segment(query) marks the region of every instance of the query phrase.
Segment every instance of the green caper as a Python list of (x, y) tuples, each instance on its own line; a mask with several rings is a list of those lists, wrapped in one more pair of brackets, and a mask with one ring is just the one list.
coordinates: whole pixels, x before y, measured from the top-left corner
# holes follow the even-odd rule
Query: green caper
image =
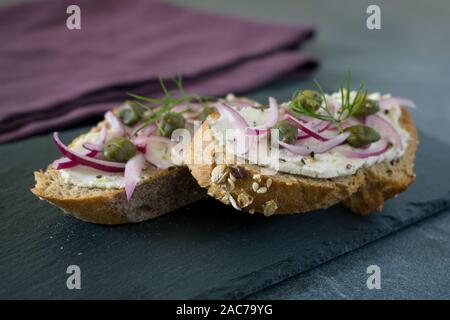
[(371, 143), (378, 141), (381, 138), (377, 131), (370, 127), (363, 125), (355, 125), (344, 129), (352, 134), (347, 138), (346, 142), (350, 145), (354, 147), (359, 148)]
[(164, 116), (161, 125), (162, 135), (169, 138), (175, 129), (183, 128), (185, 124), (185, 121), (183, 117), (180, 113), (169, 112)]
[(295, 95), (292, 101), (294, 107), (295, 106), (301, 106), (309, 111), (313, 112), (317, 111), (320, 107), (323, 101), (322, 97), (320, 93), (316, 91), (307, 89), (307, 90), (300, 91), (300, 92)]
[(365, 99), (365, 100), (360, 108), (356, 110), (352, 113), (352, 116), (358, 117), (371, 115), (377, 113), (380, 109), (378, 102), (374, 100), (370, 99)]
[(121, 120), (122, 120), (124, 124), (130, 126), (135, 124), (140, 120), (141, 120), (144, 114), (145, 110), (145, 108), (137, 103), (133, 101), (126, 101), (120, 109), (119, 112), (119, 116)]
[(126, 162), (136, 154), (136, 146), (127, 139), (123, 138), (114, 138), (107, 142), (103, 152), (103, 154), (107, 160), (117, 162)]
[(291, 144), (295, 142), (298, 136), (298, 129), (294, 126), (285, 120), (283, 120), (279, 122), (279, 124), (274, 128), (279, 130), (279, 140), (283, 141), (283, 142)]
[(201, 113), (199, 114), (198, 119), (198, 120), (202, 121), (206, 120), (207, 117), (214, 112), (215, 112), (215, 108), (213, 107), (208, 106), (204, 106), (204, 107)]

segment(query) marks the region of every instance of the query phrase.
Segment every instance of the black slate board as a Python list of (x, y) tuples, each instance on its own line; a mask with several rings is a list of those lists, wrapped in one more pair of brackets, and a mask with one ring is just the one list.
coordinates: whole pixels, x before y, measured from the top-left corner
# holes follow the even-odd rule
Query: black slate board
[[(351, 214), (342, 206), (303, 215), (267, 218), (240, 214), (210, 199), (203, 200), (193, 205), (155, 220), (135, 225), (108, 227), (87, 224), (62, 214), (55, 208), (35, 198), (27, 189), (33, 185), (32, 171), (45, 165), (58, 155), (48, 135), (0, 147), (0, 215), (0, 298), (241, 298), (364, 245), (417, 221), (450, 207), (450, 173), (447, 169), (450, 159), (449, 147), (422, 134), (416, 165), (417, 181), (407, 192), (387, 203), (382, 214), (359, 217)], [(66, 286), (66, 267), (73, 264), (81, 266), (82, 290), (68, 290)], [(82, 129), (64, 135), (65, 139), (76, 136)]]

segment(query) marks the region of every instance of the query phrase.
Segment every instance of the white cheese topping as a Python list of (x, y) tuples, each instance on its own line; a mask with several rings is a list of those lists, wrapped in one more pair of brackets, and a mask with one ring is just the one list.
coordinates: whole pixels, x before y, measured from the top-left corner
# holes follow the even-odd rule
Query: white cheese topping
[[(78, 165), (67, 169), (60, 169), (59, 172), (65, 183), (74, 185), (80, 187), (110, 189), (115, 189), (124, 188), (125, 185), (124, 172), (107, 172), (82, 165)], [(176, 154), (173, 148), (169, 152), (168, 147), (166, 144), (158, 142), (152, 142), (148, 144), (150, 145), (152, 154), (161, 159), (167, 161), (171, 160), (170, 154), (174, 157), (177, 156), (179, 161), (180, 155)], [(89, 132), (76, 139), (69, 147), (76, 152), (83, 153), (87, 151), (82, 145), (87, 142), (92, 143), (96, 143), (99, 133), (95, 132)], [(147, 179), (150, 174), (150, 170), (144, 170), (141, 174), (141, 181)], [(108, 136), (107, 140), (111, 138), (111, 134), (108, 130)]]
[[(124, 174), (119, 172), (118, 173), (106, 172), (85, 166), (80, 165), (67, 169), (60, 169), (59, 172), (65, 183), (75, 185), (80, 187), (112, 189), (124, 187)], [(93, 143), (97, 140), (99, 133), (95, 132), (90, 132), (79, 137), (71, 144), (70, 148), (75, 151), (82, 153), (86, 152), (82, 145), (87, 142)]]
[[(263, 166), (269, 167), (283, 172), (317, 178), (332, 178), (341, 176), (352, 175), (359, 169), (364, 167), (368, 167), (385, 160), (389, 161), (402, 156), (406, 147), (410, 137), (407, 131), (400, 127), (399, 121), (402, 112), (399, 105), (390, 108), (387, 114), (381, 111), (378, 115), (389, 122), (400, 134), (404, 148), (403, 151), (396, 147), (392, 147), (383, 154), (366, 158), (352, 158), (346, 157), (339, 152), (339, 148), (335, 148), (328, 152), (321, 154), (315, 154), (314, 157), (297, 155), (283, 148), (279, 148), (279, 153), (269, 154), (266, 152), (262, 154), (258, 153), (258, 158), (252, 157), (250, 162)], [(236, 130), (228, 130), (236, 127), (230, 120), (222, 116), (218, 119), (208, 121), (214, 136), (220, 146), (225, 146), (227, 153), (231, 152), (238, 158), (249, 160), (249, 154), (236, 156), (235, 154), (236, 146)], [(263, 110), (251, 107), (239, 109), (239, 113), (245, 118), (249, 126), (263, 125), (268, 116), (268, 109)], [(333, 99), (338, 106), (341, 98), (339, 93), (335, 93), (328, 97)], [(310, 138), (304, 140), (305, 145), (312, 144), (318, 144), (317, 140)], [(267, 137), (258, 137), (258, 144), (267, 145)], [(381, 97), (379, 93), (374, 93), (368, 96), (370, 99), (377, 100)], [(355, 92), (351, 92), (351, 100), (355, 96)]]
[[(271, 167), (282, 172), (320, 178), (330, 178), (354, 174), (360, 168), (367, 167), (386, 160), (391, 160), (402, 156), (404, 151), (393, 147), (383, 154), (363, 159), (345, 157), (335, 149), (323, 154), (316, 154), (314, 158), (296, 155), (285, 149), (281, 148), (278, 154), (258, 154), (258, 161), (251, 161), (262, 166)], [(106, 172), (81, 165), (72, 168), (59, 170), (61, 176), (65, 183), (82, 187), (111, 189), (124, 188), (124, 173), (114, 173)], [(214, 121), (209, 121), (213, 134), (221, 146), (226, 145), (227, 153), (235, 149), (233, 130), (224, 134), (227, 129), (234, 129), (234, 124), (222, 117)], [(408, 132), (400, 127), (399, 122), (401, 111), (400, 106), (392, 106), (387, 115), (380, 111), (379, 115), (392, 124), (400, 134), (405, 149), (410, 138)], [(239, 110), (240, 114), (244, 117), (250, 126), (262, 125), (268, 116), (268, 111), (256, 108), (246, 107)], [(76, 139), (71, 145), (71, 149), (78, 152), (86, 152), (82, 145), (86, 142), (94, 143), (97, 139), (99, 133), (91, 132)], [(174, 164), (178, 165), (182, 164), (182, 152), (173, 147), (170, 153)], [(167, 159), (168, 151), (163, 148), (156, 148), (153, 145), (152, 149), (162, 159)], [(330, 96), (337, 104), (340, 100), (340, 93), (335, 93)], [(374, 93), (368, 97), (375, 100), (380, 99), (380, 94)], [(314, 144), (318, 142), (313, 139), (307, 139), (304, 144)], [(148, 177), (149, 171), (143, 171), (141, 180)], [(233, 101), (236, 97), (229, 95), (226, 100)], [(260, 143), (267, 143), (264, 138), (259, 138)], [(235, 156), (244, 160), (247, 158), (240, 156)], [(351, 97), (353, 98), (355, 93), (353, 91)], [(254, 106), (260, 106), (256, 102)], [(277, 162), (277, 166), (272, 165)]]
[[(124, 174), (120, 172), (115, 173), (107, 172), (81, 165), (76, 166), (68, 169), (60, 169), (59, 171), (61, 176), (65, 183), (75, 185), (81, 187), (111, 189), (124, 188), (125, 184), (124, 178)], [(148, 151), (152, 152), (152, 154), (160, 159), (164, 162), (172, 162), (173, 165), (183, 165), (183, 150), (184, 142), (177, 146), (169, 146), (163, 143), (151, 142), (148, 146)], [(87, 142), (94, 143), (98, 140), (99, 132), (89, 132), (89, 133), (82, 135), (73, 142), (70, 147), (74, 151), (82, 153), (86, 152), (82, 145)], [(232, 94), (230, 94), (224, 99), (231, 102), (239, 99)], [(146, 179), (150, 172), (144, 170), (141, 176), (141, 180)], [(107, 141), (113, 137), (113, 133), (108, 130)], [(245, 101), (251, 102), (253, 100), (245, 99)]]

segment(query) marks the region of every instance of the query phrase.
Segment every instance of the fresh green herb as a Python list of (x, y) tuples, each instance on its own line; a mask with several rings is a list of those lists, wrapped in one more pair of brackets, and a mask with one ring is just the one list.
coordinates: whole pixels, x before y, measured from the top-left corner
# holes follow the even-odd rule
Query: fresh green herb
[[(341, 107), (335, 115), (330, 109), (327, 100), (326, 95), (319, 82), (315, 80), (315, 84), (320, 92), (311, 91), (313, 90), (296, 91), (293, 96), (291, 102), (291, 109), (295, 115), (301, 116), (305, 116), (325, 121), (330, 121), (342, 132), (341, 123), (352, 116), (355, 116), (364, 105), (367, 99), (367, 89), (365, 89), (363, 84), (360, 84), (353, 100), (351, 102), (350, 93), (351, 73), (349, 67), (347, 76), (346, 87), (342, 82), (340, 87), (341, 99)], [(320, 100), (321, 103), (317, 107), (311, 108), (311, 105)], [(320, 94), (321, 99), (317, 98)], [(307, 101), (309, 105), (305, 105)]]
[(181, 76), (178, 76), (172, 79), (176, 89), (174, 93), (170, 91), (162, 78), (160, 76), (159, 80), (161, 88), (164, 94), (161, 98), (152, 98), (139, 95), (132, 93), (128, 93), (128, 95), (136, 100), (135, 102), (146, 109), (143, 123), (136, 132), (136, 134), (151, 123), (156, 123), (161, 133), (164, 134), (164, 130), (160, 124), (157, 121), (170, 112), (171, 112), (174, 107), (183, 103), (187, 103), (187, 108), (175, 113), (183, 113), (189, 111), (189, 103), (197, 102), (203, 104), (207, 101), (211, 101), (213, 98), (201, 96), (190, 95), (186, 95), (184, 90), (183, 83)]

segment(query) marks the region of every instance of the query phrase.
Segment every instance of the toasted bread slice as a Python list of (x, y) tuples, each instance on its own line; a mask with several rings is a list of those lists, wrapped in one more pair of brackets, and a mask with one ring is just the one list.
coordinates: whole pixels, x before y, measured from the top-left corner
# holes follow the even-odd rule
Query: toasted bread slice
[[(302, 213), (314, 210), (326, 208), (342, 202), (355, 213), (365, 215), (372, 211), (381, 211), (385, 200), (393, 197), (407, 188), (415, 179), (413, 168), (418, 139), (416, 129), (408, 112), (403, 107), (400, 122), (401, 126), (408, 131), (411, 137), (407, 149), (402, 157), (396, 160), (388, 162), (382, 162), (367, 168), (360, 169), (353, 175), (328, 179), (314, 178), (284, 173), (268, 176), (261, 176), (258, 166), (249, 164), (230, 166), (205, 163), (199, 164), (189, 160), (189, 169), (201, 187), (206, 188), (209, 195), (237, 209), (252, 213), (259, 212), (267, 216), (276, 215)], [(210, 132), (208, 124), (206, 120), (202, 126), (202, 131), (199, 130), (195, 136), (193, 145), (201, 146), (206, 153), (206, 158), (215, 159), (214, 148), (208, 145), (215, 142)], [(255, 182), (260, 186), (264, 186), (263, 192), (255, 192), (253, 186)], [(213, 114), (214, 118), (219, 114)], [(203, 132), (203, 136), (198, 133)]]
[[(80, 187), (65, 183), (58, 171), (49, 166), (46, 171), (38, 171), (34, 173), (36, 184), (31, 190), (32, 193), (62, 209), (67, 213), (87, 222), (110, 225), (140, 222), (157, 217), (196, 201), (205, 196), (205, 192), (200, 188), (189, 172), (186, 166), (173, 167), (165, 169), (147, 168), (145, 178), (136, 188), (130, 201), (127, 200), (124, 188), (114, 189)], [(90, 131), (97, 131), (99, 127), (95, 127)]]

